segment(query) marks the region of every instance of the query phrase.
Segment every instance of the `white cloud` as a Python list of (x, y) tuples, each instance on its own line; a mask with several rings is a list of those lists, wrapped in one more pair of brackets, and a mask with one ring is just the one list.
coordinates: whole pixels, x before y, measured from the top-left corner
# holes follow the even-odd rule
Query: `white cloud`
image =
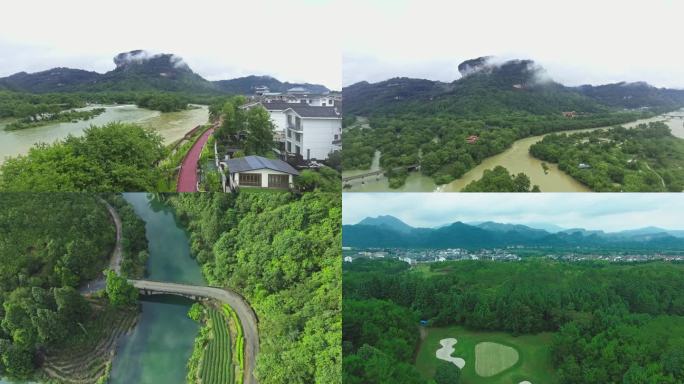
[(43, 1), (39, 0), (9, 0), (2, 3), (3, 17), (0, 33), (0, 77), (24, 70), (31, 72), (48, 69), (57, 66), (67, 66), (104, 72), (114, 68), (113, 57), (120, 52), (143, 49), (153, 53), (172, 53), (182, 57), (193, 70), (210, 80), (217, 80), (253, 74), (260, 75), (271, 75), (283, 81), (321, 83), (333, 89), (339, 89), (341, 85), (341, 28), (336, 23), (337, 5), (332, 1), (279, 1), (275, 0), (255, 1), (223, 1), (197, 0), (193, 1), (121, 0), (114, 3), (88, 0)]
[(431, 227), (454, 222), (493, 221), (507, 223), (551, 223), (567, 228), (578, 227), (611, 231), (654, 226), (672, 229), (684, 229), (684, 196), (680, 194), (643, 194), (615, 193), (588, 194), (568, 193), (517, 194), (481, 193), (450, 193), (444, 194), (422, 193), (345, 193), (343, 197), (343, 224), (354, 224), (366, 217), (374, 217), (380, 215), (393, 215), (414, 226)]
[(684, 68), (681, 64), (681, 16), (684, 12), (684, 3), (665, 0), (642, 1), (582, 0), (567, 2), (540, 0), (518, 0), (448, 1), (432, 0), (410, 1), (376, 1), (352, 0), (344, 2), (348, 20), (353, 20), (353, 28), (345, 28), (344, 48), (344, 85), (363, 80), (378, 81), (397, 76), (413, 76), (453, 82), (457, 77), (456, 66), (462, 61), (481, 56), (494, 55), (506, 58), (530, 58), (544, 66), (555, 80), (571, 85), (645, 80), (657, 86), (684, 87)]

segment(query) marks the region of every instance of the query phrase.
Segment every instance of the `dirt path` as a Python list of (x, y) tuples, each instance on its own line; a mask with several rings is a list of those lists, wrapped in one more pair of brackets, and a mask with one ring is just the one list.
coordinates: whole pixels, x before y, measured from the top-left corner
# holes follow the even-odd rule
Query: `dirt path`
[[(120, 269), (122, 256), (122, 225), (121, 220), (115, 208), (102, 198), (101, 201), (106, 207), (115, 225), (116, 231), (116, 239), (115, 246), (111, 254), (108, 266), (108, 268), (113, 270), (118, 274), (120, 273)], [(80, 289), (80, 294), (89, 294), (105, 288), (106, 284), (104, 275), (101, 275), (100, 277), (91, 281)]]
[(197, 175), (198, 163), (201, 152), (209, 137), (209, 135), (213, 133), (214, 129), (213, 127), (202, 134), (198, 140), (193, 145), (183, 160), (179, 174), (177, 186), (177, 192), (197, 192)]
[(255, 313), (248, 302), (239, 294), (230, 290), (222, 288), (173, 283), (144, 280), (128, 280), (131, 284), (140, 290), (168, 294), (180, 295), (187, 297), (204, 297), (214, 299), (226, 304), (230, 305), (237, 314), (242, 327), (245, 341), (245, 351), (244, 368), (246, 373), (244, 384), (256, 384), (257, 382), (253, 375), (254, 370), (259, 347), (258, 321)]

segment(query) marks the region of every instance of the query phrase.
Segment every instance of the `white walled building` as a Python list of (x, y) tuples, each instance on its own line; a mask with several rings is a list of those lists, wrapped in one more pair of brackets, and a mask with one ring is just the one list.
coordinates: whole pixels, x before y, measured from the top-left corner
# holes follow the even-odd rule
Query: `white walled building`
[[(240, 107), (247, 109), (261, 106), (265, 108), (269, 113), (277, 134), (284, 137), (285, 150), (291, 154), (300, 154), (304, 160), (316, 159), (321, 160), (327, 159), (330, 153), (341, 149), (342, 117), (337, 107), (311, 105), (304, 103), (294, 103), (283, 101), (276, 101), (272, 102), (254, 102)], [(334, 103), (333, 97), (329, 102)]]
[(288, 153), (301, 155), (306, 160), (315, 159), (322, 160), (327, 159), (329, 154), (339, 149), (339, 144), (341, 137), (342, 117), (335, 107), (311, 106), (303, 104), (293, 104), (282, 112), (285, 116), (286, 125), (285, 144), (285, 149)]

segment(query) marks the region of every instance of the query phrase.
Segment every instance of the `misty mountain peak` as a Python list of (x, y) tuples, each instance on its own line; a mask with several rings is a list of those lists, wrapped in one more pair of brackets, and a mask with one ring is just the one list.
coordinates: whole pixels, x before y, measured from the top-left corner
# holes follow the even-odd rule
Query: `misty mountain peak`
[(156, 71), (162, 71), (173, 72), (178, 70), (191, 72), (189, 67), (181, 57), (174, 54), (151, 54), (150, 52), (143, 50), (135, 50), (121, 53), (115, 56), (113, 60), (116, 66), (116, 70), (128, 70), (137, 67), (149, 67)]
[(486, 56), (462, 62), (458, 67), (459, 71), (463, 77), (454, 83), (469, 82), (472, 76), (477, 74), (477, 81), (482, 81), (483, 77), (492, 85), (506, 89), (516, 89), (521, 90), (529, 88), (553, 83), (543, 67), (539, 65), (532, 60), (526, 59), (514, 59), (505, 61), (491, 56)]
[(492, 56), (484, 56), (473, 59), (470, 59), (463, 62), (458, 65), (458, 69), (462, 76), (465, 77), (471, 74), (484, 70), (491, 68), (490, 63)]

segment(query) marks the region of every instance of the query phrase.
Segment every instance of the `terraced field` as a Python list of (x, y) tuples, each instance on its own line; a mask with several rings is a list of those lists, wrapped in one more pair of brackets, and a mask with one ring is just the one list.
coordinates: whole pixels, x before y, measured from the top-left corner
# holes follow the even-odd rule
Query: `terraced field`
[(228, 319), (219, 311), (209, 307), (208, 312), (209, 320), (211, 324), (212, 336), (205, 350), (200, 370), (200, 375), (202, 384), (231, 384), (235, 381), (233, 364), (231, 352), (232, 350)]
[(97, 382), (99, 378), (109, 371), (116, 349), (118, 339), (129, 331), (135, 326), (137, 319), (137, 311), (133, 309), (125, 310), (116, 310), (105, 305), (102, 301), (91, 299), (91, 305), (94, 309), (94, 314), (90, 321), (84, 325), (86, 333), (76, 335), (62, 348), (47, 351), (42, 369), (45, 376), (52, 380), (68, 384), (88, 384)]

